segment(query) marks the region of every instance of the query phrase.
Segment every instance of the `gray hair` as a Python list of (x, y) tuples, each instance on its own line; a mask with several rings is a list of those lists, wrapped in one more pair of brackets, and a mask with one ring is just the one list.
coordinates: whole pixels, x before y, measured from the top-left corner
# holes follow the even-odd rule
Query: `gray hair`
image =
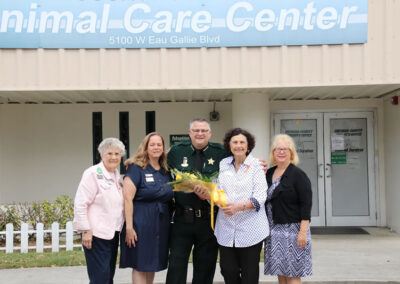
[(196, 118), (194, 119), (193, 119), (190, 121), (189, 130), (193, 130), (192, 129), (194, 122), (203, 122), (207, 123), (208, 127), (208, 130), (211, 130), (210, 124), (208, 120), (203, 118)]
[(98, 151), (101, 155), (105, 154), (106, 149), (111, 148), (109, 147), (117, 148), (120, 150), (121, 154), (121, 156), (125, 156), (126, 152), (124, 144), (119, 140), (119, 139), (111, 137), (110, 138), (106, 138), (100, 143), (98, 147)]

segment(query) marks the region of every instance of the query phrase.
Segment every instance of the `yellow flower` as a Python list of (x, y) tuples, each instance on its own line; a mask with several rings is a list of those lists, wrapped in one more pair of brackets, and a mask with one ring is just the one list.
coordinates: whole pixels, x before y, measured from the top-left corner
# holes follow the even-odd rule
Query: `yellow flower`
[(191, 174), (188, 176), (192, 179), (197, 179), (197, 176), (193, 174)]
[(183, 176), (181, 174), (177, 174), (176, 177), (176, 179), (177, 181), (182, 180)]

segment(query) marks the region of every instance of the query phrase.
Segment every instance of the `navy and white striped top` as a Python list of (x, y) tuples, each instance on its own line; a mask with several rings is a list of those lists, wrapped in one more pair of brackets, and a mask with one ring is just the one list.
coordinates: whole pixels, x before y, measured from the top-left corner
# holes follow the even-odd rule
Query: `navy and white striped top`
[(269, 234), (269, 226), (264, 205), (266, 200), (268, 187), (266, 181), (265, 174), (259, 160), (249, 154), (236, 173), (233, 156), (223, 159), (220, 163), (220, 169), (218, 181), (218, 186), (226, 192), (228, 202), (242, 202), (247, 200), (251, 201), (255, 208), (250, 210), (240, 211), (229, 217), (224, 214), (222, 210), (218, 212), (215, 230), (215, 235), (219, 244), (228, 247), (248, 247), (257, 244), (266, 238)]

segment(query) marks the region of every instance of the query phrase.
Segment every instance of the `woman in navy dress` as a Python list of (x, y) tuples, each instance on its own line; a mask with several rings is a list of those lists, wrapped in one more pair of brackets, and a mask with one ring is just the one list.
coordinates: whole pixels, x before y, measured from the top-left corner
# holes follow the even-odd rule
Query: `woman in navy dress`
[(304, 172), (295, 165), (298, 163), (298, 157), (293, 139), (289, 136), (285, 134), (280, 134), (275, 137), (271, 148), (270, 159), (270, 164), (275, 166), (269, 169), (266, 174), (268, 186), (266, 207), (270, 228), (270, 235), (265, 242), (265, 250), (264, 273), (270, 275), (277, 275), (280, 284), (288, 284), (301, 283), (301, 277), (312, 275), (311, 246), (311, 238), (309, 225), (311, 217), (312, 193), (310, 180)]
[(173, 196), (172, 188), (166, 184), (171, 180), (166, 164), (165, 146), (163, 138), (160, 134), (154, 132), (147, 135), (140, 145), (134, 157), (127, 160), (124, 164), (128, 167), (124, 180), (123, 191), (124, 199), (125, 223), (121, 233), (121, 245), (120, 268), (125, 268), (129, 267), (133, 268), (132, 273), (132, 282), (136, 284), (149, 284), (153, 283), (155, 272), (166, 269), (168, 256), (168, 244), (169, 228), (171, 217), (169, 206)]

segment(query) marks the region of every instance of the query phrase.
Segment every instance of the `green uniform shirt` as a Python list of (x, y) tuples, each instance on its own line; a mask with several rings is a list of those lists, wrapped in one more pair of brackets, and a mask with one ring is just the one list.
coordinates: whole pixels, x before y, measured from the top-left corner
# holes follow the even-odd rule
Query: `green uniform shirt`
[[(171, 169), (176, 169), (183, 172), (194, 172), (195, 168), (196, 150), (190, 142), (182, 142), (173, 146), (168, 153), (167, 161), (168, 165)], [(222, 145), (218, 143), (213, 143), (209, 142), (207, 146), (201, 151), (202, 168), (201, 172), (203, 175), (210, 176), (214, 173), (219, 171), (219, 162), (228, 155)], [(175, 204), (178, 206), (191, 206), (196, 207), (200, 199), (193, 193), (189, 193), (175, 192)], [(201, 204), (208, 205), (206, 201)]]

